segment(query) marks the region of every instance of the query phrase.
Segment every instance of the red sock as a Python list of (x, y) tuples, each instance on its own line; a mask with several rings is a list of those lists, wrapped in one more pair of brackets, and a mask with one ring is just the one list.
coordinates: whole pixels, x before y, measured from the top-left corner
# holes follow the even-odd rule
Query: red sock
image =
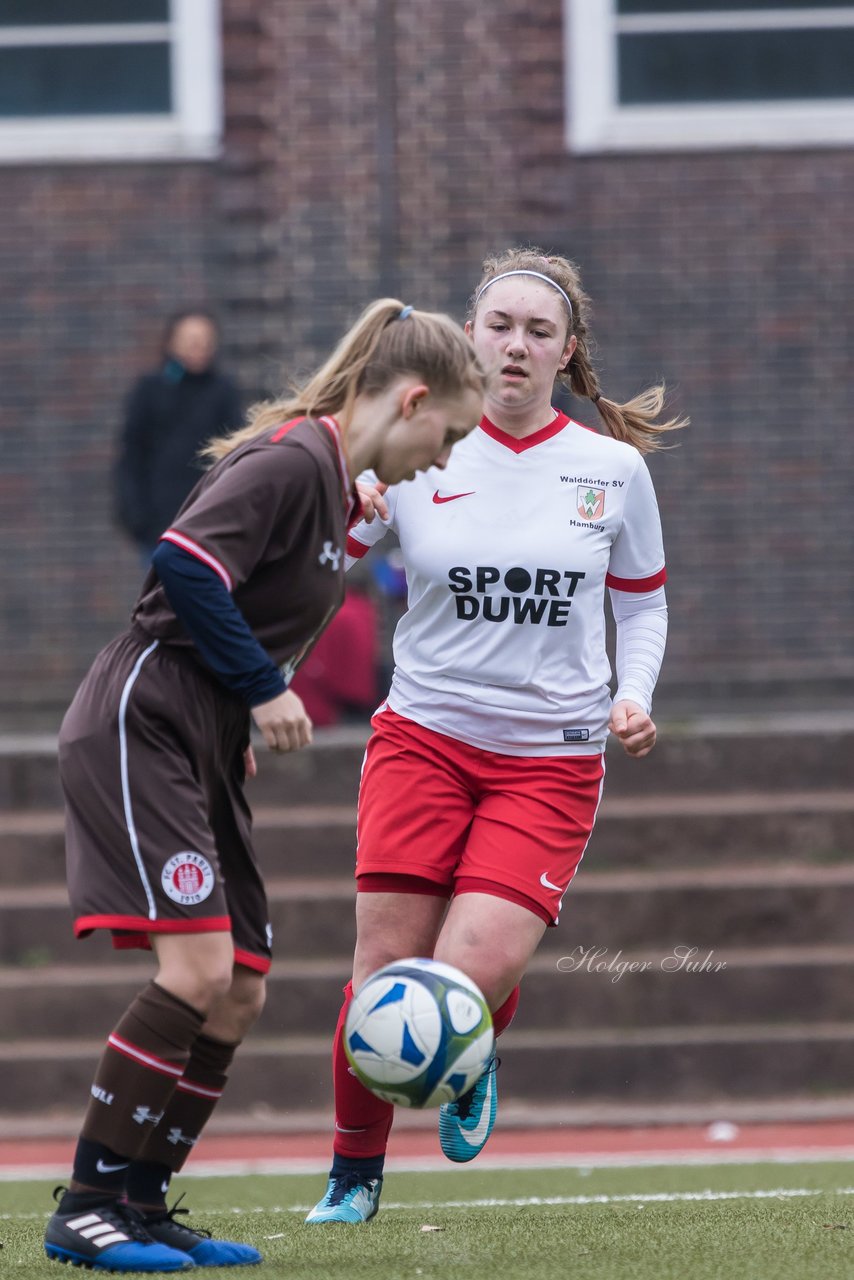
[(333, 1071), (335, 1102), (335, 1134), (333, 1148), (336, 1155), (357, 1159), (382, 1155), (386, 1150), (394, 1112), (393, 1106), (380, 1100), (363, 1086), (352, 1072), (343, 1047), (343, 1032), (346, 1013), (353, 996), (352, 984), (348, 983), (344, 989), (345, 999), (339, 1016), (333, 1047)]
[(492, 1015), (494, 1031), (496, 1037), (500, 1036), (509, 1026), (517, 1010), (520, 996), (520, 989), (518, 984), (502, 1005)]

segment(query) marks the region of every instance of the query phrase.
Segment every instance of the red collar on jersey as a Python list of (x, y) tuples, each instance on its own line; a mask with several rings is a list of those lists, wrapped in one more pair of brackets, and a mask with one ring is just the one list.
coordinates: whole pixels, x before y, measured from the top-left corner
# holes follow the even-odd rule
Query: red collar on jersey
[(277, 443), (295, 427), (305, 421), (316, 421), (324, 426), (335, 447), (342, 489), (345, 512), (349, 514), (356, 499), (355, 484), (350, 480), (348, 463), (344, 449), (340, 425), (332, 415), (325, 415), (314, 420), (304, 416), (290, 420), (279, 427), (271, 437), (271, 442)]
[(537, 432), (520, 439), (512, 436), (495, 425), (485, 416), (481, 419), (480, 428), (488, 435), (498, 443), (503, 445), (515, 453), (519, 454), (553, 437), (563, 430), (570, 420), (563, 412), (557, 411), (557, 417)]

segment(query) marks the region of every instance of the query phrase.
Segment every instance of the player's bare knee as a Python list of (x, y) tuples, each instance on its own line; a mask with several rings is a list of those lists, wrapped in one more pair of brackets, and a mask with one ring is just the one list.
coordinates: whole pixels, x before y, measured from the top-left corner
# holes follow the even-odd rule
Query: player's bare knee
[(237, 971), (229, 993), (229, 998), (235, 1017), (242, 1025), (244, 1033), (250, 1029), (260, 1016), (265, 1005), (267, 989), (265, 978), (261, 974), (242, 975)]
[(354, 992), (358, 989), (370, 975), (383, 966), (403, 957), (404, 951), (408, 956), (405, 946), (398, 945), (386, 938), (379, 936), (363, 942), (361, 939), (357, 944), (354, 960), (352, 982)]
[(204, 1030), (207, 1035), (227, 1043), (238, 1043), (243, 1040), (261, 1013), (265, 999), (265, 982), (261, 974), (252, 974), (250, 981), (244, 971), (237, 969), (230, 990), (216, 1000), (208, 1014)]
[(518, 982), (525, 966), (511, 951), (506, 951), (474, 945), (470, 947), (437, 948), (435, 959), (458, 968), (477, 984), (492, 1012), (500, 1007)]
[(358, 990), (368, 978), (378, 969), (400, 957), (390, 954), (387, 949), (373, 951), (363, 956), (357, 956), (354, 962), (352, 978), (352, 987), (354, 992)]
[(228, 994), (232, 980), (231, 967), (226, 964), (214, 964), (206, 969), (189, 966), (177, 970), (174, 966), (162, 966), (155, 979), (158, 985), (207, 1016), (218, 1001)]

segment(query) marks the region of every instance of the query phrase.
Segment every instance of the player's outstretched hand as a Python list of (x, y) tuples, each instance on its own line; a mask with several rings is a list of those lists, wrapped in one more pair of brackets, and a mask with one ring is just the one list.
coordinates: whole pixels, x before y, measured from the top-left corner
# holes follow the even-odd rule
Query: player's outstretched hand
[(379, 480), (375, 485), (360, 483), (355, 484), (357, 494), (361, 503), (362, 517), (367, 523), (371, 523), (377, 515), (382, 519), (386, 519), (388, 515), (388, 506), (383, 496), (389, 486)]
[(311, 743), (313, 726), (298, 695), (290, 689), (270, 701), (252, 707), (252, 715), (268, 746), (272, 751), (285, 752), (298, 749)]
[(643, 757), (651, 751), (656, 741), (656, 727), (649, 714), (636, 704), (627, 700), (621, 700), (612, 706), (609, 722), (609, 729), (621, 742), (628, 755), (637, 758)]

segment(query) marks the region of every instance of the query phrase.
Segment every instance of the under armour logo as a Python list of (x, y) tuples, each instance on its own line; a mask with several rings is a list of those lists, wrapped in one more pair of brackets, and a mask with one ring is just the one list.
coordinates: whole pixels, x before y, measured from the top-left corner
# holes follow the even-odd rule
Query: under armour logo
[(167, 1135), (167, 1141), (174, 1145), (181, 1143), (190, 1147), (195, 1146), (196, 1138), (190, 1138), (185, 1136), (180, 1128), (171, 1128)]
[(338, 570), (342, 552), (339, 547), (333, 547), (332, 541), (326, 540), (323, 545), (323, 550), (318, 558), (320, 565), (331, 564), (333, 572)]
[(138, 1106), (134, 1112), (132, 1119), (139, 1124), (150, 1123), (156, 1126), (162, 1118), (163, 1112), (157, 1113), (153, 1113), (148, 1106)]

